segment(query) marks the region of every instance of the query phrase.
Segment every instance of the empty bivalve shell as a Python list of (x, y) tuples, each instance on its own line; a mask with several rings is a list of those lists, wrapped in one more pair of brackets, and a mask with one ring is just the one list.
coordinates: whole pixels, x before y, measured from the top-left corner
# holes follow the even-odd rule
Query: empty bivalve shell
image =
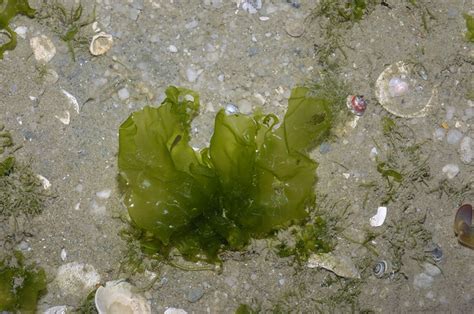
[(382, 107), (392, 114), (401, 117), (408, 118), (421, 117), (425, 116), (433, 105), (437, 95), (437, 90), (430, 82), (423, 67), (419, 64), (407, 63), (403, 61), (399, 61), (389, 66), (381, 73), (376, 82), (376, 87), (375, 92), (378, 100)]
[(104, 54), (111, 48), (113, 44), (113, 40), (112, 35), (108, 34), (104, 32), (101, 32), (95, 35), (94, 35), (90, 44), (89, 51), (90, 49), (91, 54), (96, 56)]
[(474, 229), (472, 225), (472, 220), (473, 210), (471, 204), (465, 204), (458, 208), (455, 216), (454, 227), (454, 232), (458, 239), (459, 243), (472, 249), (474, 249)]

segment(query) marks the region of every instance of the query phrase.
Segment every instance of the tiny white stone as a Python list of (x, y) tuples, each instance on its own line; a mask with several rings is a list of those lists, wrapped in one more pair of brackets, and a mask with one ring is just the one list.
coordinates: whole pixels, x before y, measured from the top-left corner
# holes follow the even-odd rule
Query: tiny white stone
[(342, 173), (343, 177), (346, 179), (348, 179), (350, 177), (350, 173)]
[(369, 155), (369, 157), (373, 160), (375, 160), (375, 158), (378, 154), (377, 148), (375, 147), (373, 147), (370, 152)]
[(176, 46), (172, 45), (171, 44), (168, 48), (169, 51), (173, 53), (179, 52), (178, 51), (178, 50)]
[(110, 189), (105, 189), (96, 193), (96, 196), (101, 199), (108, 199), (110, 197), (112, 190)]
[(66, 261), (67, 257), (67, 252), (64, 247), (63, 249), (62, 247), (60, 254), (60, 256), (62, 261)]
[(225, 106), (225, 112), (227, 115), (238, 114), (239, 112), (239, 108), (233, 104), (230, 103)]
[(26, 34), (28, 29), (26, 26), (19, 26), (14, 29), (15, 33), (23, 39), (25, 39), (26, 38)]
[(458, 174), (460, 170), (457, 164), (447, 164), (442, 168), (442, 172), (445, 173), (448, 179), (452, 179)]
[(261, 16), (258, 18), (262, 21), (268, 21), (269, 19), (269, 17), (265, 16)]
[(382, 225), (383, 225), (384, 222), (387, 214), (387, 207), (378, 207), (377, 212), (374, 216), (370, 218), (370, 225), (374, 227), (378, 227)]
[(125, 88), (121, 88), (118, 92), (118, 96), (121, 100), (125, 100), (129, 98), (130, 96), (128, 89), (124, 87)]
[(51, 186), (51, 184), (48, 179), (41, 175), (37, 174), (36, 176), (40, 181), (42, 185), (45, 190), (49, 189)]
[(220, 82), (224, 82), (225, 78), (225, 75), (224, 74), (220, 74), (218, 75), (218, 79)]

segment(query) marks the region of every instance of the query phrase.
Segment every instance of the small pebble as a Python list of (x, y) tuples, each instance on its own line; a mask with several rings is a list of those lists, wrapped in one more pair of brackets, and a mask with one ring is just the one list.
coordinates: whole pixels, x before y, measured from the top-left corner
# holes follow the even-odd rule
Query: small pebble
[(223, 74), (219, 74), (218, 77), (217, 77), (220, 82), (224, 82), (225, 78), (225, 75)]
[(455, 129), (452, 129), (448, 131), (447, 136), (447, 140), (448, 144), (452, 144), (453, 145), (459, 143), (460, 140), (462, 139), (463, 135), (461, 132)]
[(101, 199), (108, 199), (110, 197), (112, 190), (110, 189), (105, 189), (96, 193), (96, 196)]
[(186, 71), (186, 76), (188, 81), (192, 83), (197, 81), (198, 78), (203, 71), (202, 69), (196, 70), (195, 70), (192, 68), (188, 68)]
[(432, 277), (435, 277), (441, 274), (441, 272), (440, 268), (435, 265), (434, 265), (430, 263), (424, 263), (423, 266), (424, 269), (426, 274)]
[(194, 303), (198, 301), (203, 296), (204, 292), (202, 288), (198, 287), (191, 290), (187, 293), (186, 298), (189, 302)]
[(230, 103), (225, 106), (225, 113), (228, 115), (234, 114), (238, 114), (239, 112), (239, 108), (235, 105), (231, 103)]
[(460, 156), (462, 161), (467, 164), (471, 163), (474, 157), (474, 151), (472, 148), (472, 141), (471, 137), (467, 136), (462, 139), (460, 146)]
[(125, 88), (120, 89), (118, 92), (118, 96), (121, 100), (125, 100), (129, 98), (130, 96), (128, 89), (124, 87)]
[(443, 140), (446, 134), (446, 133), (445, 129), (441, 128), (437, 128), (437, 130), (436, 128), (433, 134), (434, 139), (439, 140)]
[(26, 38), (26, 34), (28, 29), (26, 26), (19, 26), (14, 29), (14, 30), (17, 35), (23, 39), (25, 39)]
[(186, 24), (185, 23), (185, 28), (188, 29), (192, 29), (197, 27), (198, 25), (198, 21), (196, 20), (192, 20), (192, 21)]
[(448, 179), (452, 179), (458, 174), (460, 170), (457, 164), (447, 164), (442, 168), (442, 172), (445, 173)]
[(240, 110), (243, 114), (249, 114), (251, 113), (253, 108), (252, 109), (252, 105), (248, 100), (244, 99), (243, 99), (238, 102), (238, 106)]
[(178, 51), (178, 50), (176, 46), (172, 45), (171, 44), (168, 48), (169, 51), (173, 53), (179, 52)]
[(329, 143), (325, 142), (324, 142), (320, 144), (319, 150), (321, 154), (325, 154), (329, 152), (331, 149), (331, 147)]

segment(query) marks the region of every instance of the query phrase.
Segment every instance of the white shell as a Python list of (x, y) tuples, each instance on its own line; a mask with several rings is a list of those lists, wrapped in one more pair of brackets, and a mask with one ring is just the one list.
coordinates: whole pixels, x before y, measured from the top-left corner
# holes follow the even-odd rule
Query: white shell
[(100, 32), (92, 37), (92, 38), (89, 49), (91, 54), (97, 56), (104, 54), (109, 50), (110, 50), (113, 44), (113, 36), (104, 32)]
[(416, 64), (406, 63), (402, 60), (389, 66), (381, 73), (376, 82), (376, 88), (375, 93), (378, 100), (382, 107), (392, 114), (401, 117), (408, 118), (421, 117), (425, 116), (433, 105), (437, 95), (437, 89), (431, 84), (423, 70), (417, 70)]
[(318, 267), (326, 269), (333, 272), (337, 275), (341, 277), (348, 278), (360, 278), (360, 274), (351, 259), (347, 256), (338, 256), (333, 253), (323, 253), (319, 254), (313, 254), (308, 258), (307, 267), (310, 268), (314, 268)]
[(63, 305), (59, 306), (55, 306), (47, 309), (42, 313), (45, 314), (66, 314), (67, 312), (67, 306)]
[(382, 225), (383, 225), (384, 222), (387, 214), (387, 207), (378, 207), (377, 212), (374, 216), (370, 218), (370, 225), (374, 227), (378, 227)]
[(100, 281), (100, 276), (97, 272), (92, 265), (75, 262), (65, 264), (59, 267), (55, 281), (58, 285), (63, 295), (71, 295), (81, 297), (85, 297)]
[(30, 41), (30, 45), (33, 51), (35, 59), (39, 62), (46, 63), (50, 61), (54, 57), (56, 53), (56, 49), (52, 41), (45, 35), (40, 36), (31, 38)]
[(134, 287), (124, 280), (116, 280), (105, 283), (107, 284), (98, 288), (95, 295), (95, 304), (99, 314), (127, 313), (140, 314), (146, 314), (151, 313), (151, 308), (150, 304), (143, 296), (132, 291)]

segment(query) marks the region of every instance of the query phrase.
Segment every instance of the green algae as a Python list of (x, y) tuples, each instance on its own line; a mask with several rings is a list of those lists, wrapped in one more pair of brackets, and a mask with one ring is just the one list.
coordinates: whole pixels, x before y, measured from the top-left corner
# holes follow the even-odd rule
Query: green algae
[(118, 165), (127, 208), (133, 224), (142, 231), (142, 246), (150, 253), (159, 252), (167, 256), (172, 248), (177, 248), (184, 258), (194, 261), (202, 260), (214, 263), (219, 261), (218, 254), (225, 249), (238, 250), (243, 249), (251, 238), (267, 237), (271, 231), (290, 225), (293, 221), (300, 221), (308, 216), (307, 207), (315, 202), (314, 188), (317, 163), (308, 156), (308, 149), (322, 142), (329, 134), (334, 118), (330, 100), (310, 96), (308, 88), (298, 87), (292, 91), (287, 112), (280, 125), (276, 116), (258, 113), (253, 115), (229, 114), (222, 110), (216, 116), (214, 130), (209, 147), (196, 151), (189, 145), (191, 120), (198, 114), (199, 98), (195, 92), (183, 88), (169, 87), (166, 91), (167, 97), (158, 108), (147, 107), (131, 115), (120, 127)]
[(0, 260), (0, 311), (16, 312), (21, 313), (34, 313), (36, 309), (38, 299), (46, 288), (46, 275), (43, 269), (34, 265), (26, 265), (23, 255), (19, 252), (15, 252), (10, 256)]
[(23, 15), (27, 16), (31, 18), (34, 17), (36, 10), (32, 9), (29, 5), (27, 0), (8, 0), (4, 4), (5, 0), (0, 0), (0, 9), (3, 9), (0, 13), (0, 31), (4, 31), (10, 40), (0, 46), (0, 59), (3, 59), (3, 55), (5, 51), (15, 49), (17, 42), (16, 32), (12, 30), (9, 25), (11, 19), (18, 15)]
[(467, 41), (473, 43), (474, 41), (474, 17), (468, 14), (463, 14), (463, 16), (465, 20), (467, 30), (465, 34), (465, 37)]

